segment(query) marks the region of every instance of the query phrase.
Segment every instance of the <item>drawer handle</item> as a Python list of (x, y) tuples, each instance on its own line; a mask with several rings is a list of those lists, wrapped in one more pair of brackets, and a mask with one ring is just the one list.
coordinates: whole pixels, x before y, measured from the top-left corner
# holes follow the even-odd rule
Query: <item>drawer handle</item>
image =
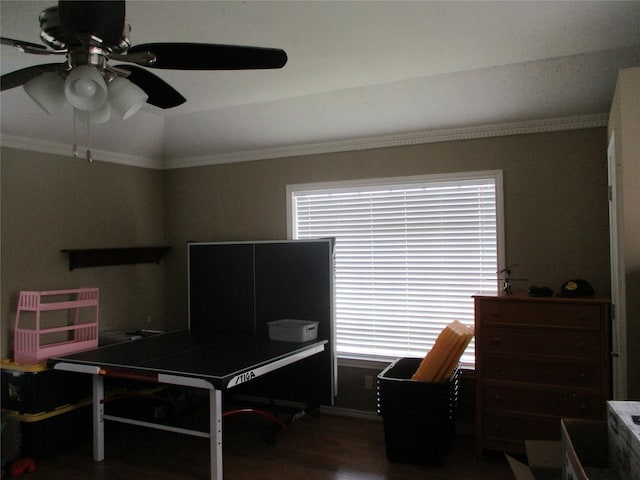
[(494, 336), (492, 340), (494, 344), (498, 344), (501, 343), (501, 338), (497, 336)]

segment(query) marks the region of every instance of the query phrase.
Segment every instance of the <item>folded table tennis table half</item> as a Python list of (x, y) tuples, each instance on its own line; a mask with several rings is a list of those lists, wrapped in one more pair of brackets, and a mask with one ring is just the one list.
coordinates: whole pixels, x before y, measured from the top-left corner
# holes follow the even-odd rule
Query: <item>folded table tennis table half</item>
[[(105, 458), (104, 443), (104, 420), (127, 423), (207, 438), (210, 444), (210, 467), (212, 480), (223, 480), (222, 445), (222, 392), (324, 351), (327, 340), (322, 340), (299, 343), (274, 341), (255, 335), (215, 334), (204, 336), (185, 330), (152, 336), (133, 341), (110, 345), (79, 353), (49, 359), (48, 364), (53, 369), (91, 374), (93, 379), (93, 444), (94, 460), (101, 461)], [(110, 377), (204, 389), (209, 393), (209, 431), (194, 430), (118, 416), (104, 414), (104, 377)]]

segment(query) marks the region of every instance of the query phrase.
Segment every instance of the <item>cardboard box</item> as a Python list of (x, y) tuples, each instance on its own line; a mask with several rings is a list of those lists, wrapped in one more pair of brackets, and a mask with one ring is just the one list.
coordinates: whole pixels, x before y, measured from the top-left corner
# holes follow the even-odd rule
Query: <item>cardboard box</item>
[(548, 441), (526, 440), (525, 447), (527, 456), (528, 464), (523, 463), (508, 455), (505, 455), (517, 480), (560, 480), (562, 471), (562, 449), (561, 442), (557, 441)]
[(640, 416), (640, 402), (608, 401), (608, 437), (609, 461), (620, 480), (635, 480), (640, 479), (640, 425), (633, 422), (633, 416)]
[(608, 456), (607, 422), (603, 421), (576, 419), (561, 419), (561, 425), (563, 469), (562, 479), (567, 480), (616, 480), (613, 470), (609, 465)]

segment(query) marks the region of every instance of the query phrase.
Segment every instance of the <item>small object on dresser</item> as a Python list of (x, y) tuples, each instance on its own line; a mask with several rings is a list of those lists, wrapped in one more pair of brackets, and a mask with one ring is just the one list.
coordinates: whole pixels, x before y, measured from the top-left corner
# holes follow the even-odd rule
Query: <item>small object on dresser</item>
[(533, 286), (529, 287), (528, 292), (529, 296), (534, 297), (549, 297), (553, 296), (553, 292), (554, 293), (552, 289), (548, 287), (542, 287)]
[(562, 285), (560, 293), (557, 293), (559, 297), (588, 297), (594, 295), (594, 290), (592, 286), (586, 281), (581, 279), (574, 279), (566, 282)]

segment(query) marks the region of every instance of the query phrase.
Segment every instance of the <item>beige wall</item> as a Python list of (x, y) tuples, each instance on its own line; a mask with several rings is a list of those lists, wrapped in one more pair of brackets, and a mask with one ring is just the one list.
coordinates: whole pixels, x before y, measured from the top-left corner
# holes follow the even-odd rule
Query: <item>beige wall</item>
[(18, 294), (22, 290), (55, 290), (87, 286), (100, 288), (100, 329), (153, 327), (162, 328), (164, 310), (163, 293), (163, 264), (112, 266), (69, 270), (67, 254), (60, 253), (60, 249), (122, 247), (164, 244), (162, 171), (122, 166), (95, 161), (91, 163), (81, 159), (3, 148), (0, 162), (1, 190), (1, 314), (2, 358), (6, 358), (12, 348), (12, 330)]

